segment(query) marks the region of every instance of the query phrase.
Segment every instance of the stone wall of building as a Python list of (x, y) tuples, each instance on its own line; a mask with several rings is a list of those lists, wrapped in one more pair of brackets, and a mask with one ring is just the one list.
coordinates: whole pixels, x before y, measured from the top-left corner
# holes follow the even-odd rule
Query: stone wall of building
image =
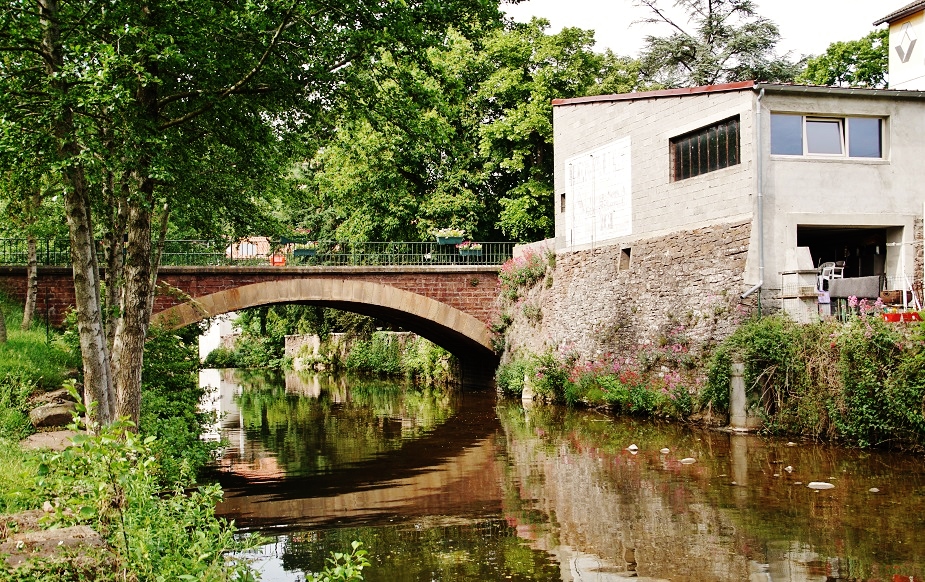
[(513, 304), (502, 308), (514, 318), (506, 333), (506, 359), (519, 352), (540, 353), (548, 349), (569, 350), (589, 359), (606, 352), (631, 355), (642, 346), (662, 346), (679, 340), (689, 342), (692, 353), (729, 335), (745, 314), (754, 309), (757, 297), (739, 298), (746, 286), (743, 277), (751, 229), (751, 222), (735, 222), (637, 241), (631, 247), (611, 246), (573, 252), (559, 252), (554, 267), (547, 270), (546, 278)]

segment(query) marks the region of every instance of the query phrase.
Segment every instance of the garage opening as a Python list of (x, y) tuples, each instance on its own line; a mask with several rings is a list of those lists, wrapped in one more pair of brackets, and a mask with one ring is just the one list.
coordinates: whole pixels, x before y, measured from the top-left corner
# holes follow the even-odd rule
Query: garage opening
[(887, 227), (857, 228), (831, 226), (797, 226), (797, 247), (809, 247), (815, 267), (830, 262), (844, 263), (843, 277), (848, 278), (885, 275), (886, 267), (886, 255)]

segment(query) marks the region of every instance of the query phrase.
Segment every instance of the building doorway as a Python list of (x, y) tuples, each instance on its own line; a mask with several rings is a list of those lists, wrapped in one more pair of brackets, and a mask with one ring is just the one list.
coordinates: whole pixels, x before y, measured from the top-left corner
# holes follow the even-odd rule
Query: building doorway
[(858, 228), (834, 226), (797, 226), (797, 247), (809, 247), (815, 266), (819, 266), (824, 263), (844, 261), (844, 278), (885, 275), (886, 257), (887, 227)]

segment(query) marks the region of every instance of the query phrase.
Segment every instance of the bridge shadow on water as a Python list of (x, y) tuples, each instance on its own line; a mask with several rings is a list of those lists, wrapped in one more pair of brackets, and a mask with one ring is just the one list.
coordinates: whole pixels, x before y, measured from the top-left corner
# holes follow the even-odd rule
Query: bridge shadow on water
[(225, 492), (225, 500), (216, 507), (219, 515), (233, 520), (245, 530), (270, 527), (288, 529), (298, 526), (351, 525), (380, 523), (422, 515), (482, 515), (499, 512), (501, 506), (500, 471), (497, 438), (502, 426), (495, 413), (496, 396), (493, 390), (477, 390), (460, 394), (456, 412), (445, 421), (418, 438), (403, 441), (400, 448), (378, 454), (371, 459), (310, 476), (294, 476), (268, 480), (252, 480), (232, 473), (216, 472)]

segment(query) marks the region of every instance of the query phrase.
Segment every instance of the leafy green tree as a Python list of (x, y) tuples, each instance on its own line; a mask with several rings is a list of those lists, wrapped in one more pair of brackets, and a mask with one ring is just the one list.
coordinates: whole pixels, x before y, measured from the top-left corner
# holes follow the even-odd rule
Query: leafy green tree
[(698, 86), (746, 80), (791, 82), (800, 69), (800, 64), (776, 55), (774, 50), (780, 38), (778, 27), (772, 21), (759, 15), (756, 4), (750, 0), (674, 0), (674, 6), (683, 10), (688, 20), (688, 28), (667, 13), (662, 2), (658, 0), (637, 0), (637, 4), (648, 9), (650, 15), (641, 22), (668, 25), (673, 31), (666, 36), (645, 36), (645, 45), (640, 55), (642, 76), (647, 81), (669, 87)]
[[(357, 70), (386, 46), (397, 55), (413, 55), (440, 40), (448, 22), (477, 27), (498, 19), (497, 0), (368, 3), (358, 0), (341, 1), (335, 10), (325, 2), (270, 0), (232, 4), (211, 0), (112, 3), (98, 0), (11, 0), (0, 16), (0, 153), (45, 141), (49, 147), (36, 150), (36, 165), (60, 177), (71, 246), (78, 323), (87, 397), (97, 401), (100, 420), (107, 422), (123, 415), (138, 420), (143, 346), (152, 307), (161, 246), (176, 214), (188, 219), (187, 229), (208, 225), (208, 212), (224, 211), (233, 218), (235, 206), (261, 208), (246, 193), (252, 186), (280, 175), (291, 135), (325, 119), (324, 111)], [(106, 266), (106, 297), (101, 293), (101, 263)], [(103, 256), (97, 256), (95, 240), (102, 237)]]
[(887, 75), (889, 56), (889, 30), (885, 28), (873, 31), (860, 39), (844, 42), (840, 41), (831, 43), (824, 54), (808, 59), (806, 67), (796, 80), (801, 83), (829, 86), (849, 87), (885, 88), (887, 84)]
[(512, 24), (505, 28), (490, 28), (471, 38), (451, 28), (441, 45), (429, 50), (423, 63), (384, 50), (372, 67), (360, 73), (354, 97), (338, 114), (335, 133), (314, 143), (315, 153), (297, 171), (293, 200), (301, 200), (293, 221), (322, 238), (357, 240), (426, 240), (434, 228), (449, 227), (463, 228), (469, 237), (485, 240), (500, 238), (528, 240), (550, 236), (553, 224), (552, 200), (553, 164), (551, 99), (617, 90), (630, 90), (638, 86), (638, 71), (633, 60), (594, 53), (592, 32), (568, 28), (555, 35), (547, 34), (548, 22), (538, 19), (526, 24)]

